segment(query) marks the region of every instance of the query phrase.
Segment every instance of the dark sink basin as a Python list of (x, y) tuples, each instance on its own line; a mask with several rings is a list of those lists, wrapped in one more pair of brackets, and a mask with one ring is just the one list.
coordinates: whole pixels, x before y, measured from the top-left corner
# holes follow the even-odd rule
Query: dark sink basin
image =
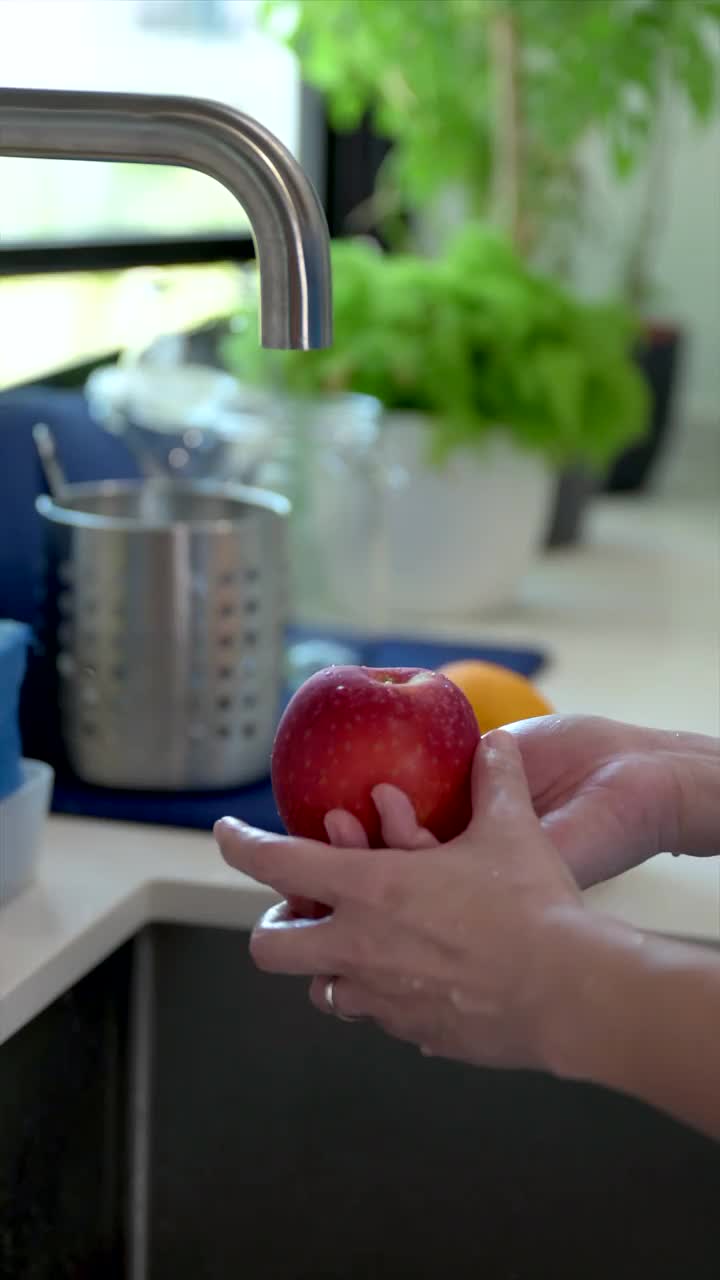
[[(488, 1073), (428, 1059), (362, 1025), (339, 1025), (308, 1007), (303, 983), (258, 976), (247, 960), (245, 936), (231, 931), (158, 926), (139, 939), (132, 1001), (129, 949), (113, 958), (0, 1050), (0, 1280), (291, 1280), (716, 1280), (720, 1273), (720, 1147), (633, 1102), (587, 1087), (564, 1085), (526, 1073)], [(134, 1028), (126, 1054), (126, 1026)]]
[(720, 1275), (720, 1148), (640, 1105), (593, 1088), (564, 1085), (531, 1074), (483, 1072), (421, 1057), (414, 1048), (392, 1043), (366, 1025), (339, 1025), (308, 1007), (304, 983), (258, 975), (247, 961), (245, 939), (231, 932), (157, 929), (154, 940), (155, 1042), (149, 1218), (149, 1280), (226, 1280), (239, 1275), (264, 1280), (608, 1280), (612, 1277), (714, 1280)]

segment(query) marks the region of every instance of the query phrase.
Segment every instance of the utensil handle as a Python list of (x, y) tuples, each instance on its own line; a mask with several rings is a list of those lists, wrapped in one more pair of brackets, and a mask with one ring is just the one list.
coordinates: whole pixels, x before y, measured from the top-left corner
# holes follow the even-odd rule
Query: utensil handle
[(54, 438), (50, 429), (45, 423), (36, 423), (32, 430), (33, 439), (40, 459), (41, 464), (52, 498), (57, 501), (62, 501), (66, 485), (65, 477), (57, 456)]

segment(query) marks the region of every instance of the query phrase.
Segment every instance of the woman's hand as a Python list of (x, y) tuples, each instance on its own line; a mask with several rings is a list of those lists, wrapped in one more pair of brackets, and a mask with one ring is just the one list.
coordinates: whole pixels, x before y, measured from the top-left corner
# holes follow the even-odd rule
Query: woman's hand
[[(251, 954), (261, 970), (301, 975), (336, 974), (335, 1010), (345, 1016), (371, 1018), (396, 1037), (416, 1043), (425, 1052), (487, 1065), (542, 1067), (545, 1026), (553, 1016), (558, 940), (571, 918), (584, 915), (581, 897), (573, 878), (535, 816), (516, 739), (504, 731), (487, 734), (477, 752), (473, 781), (473, 818), (465, 834), (439, 848), (415, 825), (412, 810), (401, 813), (403, 800), (379, 787), (376, 800), (383, 814), (386, 836), (395, 836), (395, 848), (364, 850), (347, 814), (331, 815), (327, 826), (334, 842), (359, 846), (342, 848), (260, 832), (228, 818), (217, 824), (216, 835), (226, 861), (286, 896), (300, 895), (331, 904), (332, 915), (317, 921), (290, 920), (285, 904), (269, 910), (251, 937)], [(313, 1002), (326, 1013), (325, 980), (315, 978), (310, 989)], [(416, 859), (403, 849), (409, 830), (426, 851)]]
[[(590, 716), (562, 717), (553, 715), (508, 725), (519, 747), (535, 812), (581, 887), (608, 879), (663, 851), (710, 853), (720, 851), (720, 826), (715, 799), (720, 792), (720, 742), (705, 737), (643, 728)], [(376, 787), (374, 797), (382, 819), (385, 844), (406, 849), (429, 847), (436, 843), (432, 834), (419, 828), (410, 801), (393, 786)], [(367, 846), (363, 826), (348, 813), (333, 812), (325, 819), (329, 839), (334, 845)]]
[(720, 742), (704, 736), (643, 728), (588, 716), (549, 716), (508, 726), (521, 752), (535, 813), (583, 888), (618, 874), (662, 851), (702, 854), (720, 852), (720, 827), (716, 799), (720, 791)]

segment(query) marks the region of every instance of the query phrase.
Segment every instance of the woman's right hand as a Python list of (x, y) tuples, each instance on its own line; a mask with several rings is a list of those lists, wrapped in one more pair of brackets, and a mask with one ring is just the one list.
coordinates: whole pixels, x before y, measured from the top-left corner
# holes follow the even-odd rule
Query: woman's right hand
[(506, 726), (518, 743), (533, 802), (544, 828), (583, 888), (627, 870), (659, 852), (707, 854), (720, 852), (720, 741), (709, 737), (637, 727), (596, 717), (551, 715)]

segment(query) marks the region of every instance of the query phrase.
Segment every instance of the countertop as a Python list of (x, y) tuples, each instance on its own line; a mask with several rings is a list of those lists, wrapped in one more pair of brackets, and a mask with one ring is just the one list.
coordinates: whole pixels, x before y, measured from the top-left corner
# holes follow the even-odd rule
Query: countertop
[[(544, 647), (552, 659), (540, 683), (559, 711), (595, 713), (637, 723), (720, 735), (720, 511), (714, 503), (608, 499), (597, 502), (583, 547), (547, 554), (530, 576), (515, 607), (494, 618), (449, 620), (436, 633), (476, 642), (497, 640)], [(208, 833), (63, 817), (49, 820), (35, 885), (0, 911), (0, 1044), (150, 921), (247, 929), (273, 897), (270, 891), (225, 868)], [(587, 892), (588, 905), (650, 929), (720, 943), (720, 859), (678, 858), (663, 853), (640, 868)]]

